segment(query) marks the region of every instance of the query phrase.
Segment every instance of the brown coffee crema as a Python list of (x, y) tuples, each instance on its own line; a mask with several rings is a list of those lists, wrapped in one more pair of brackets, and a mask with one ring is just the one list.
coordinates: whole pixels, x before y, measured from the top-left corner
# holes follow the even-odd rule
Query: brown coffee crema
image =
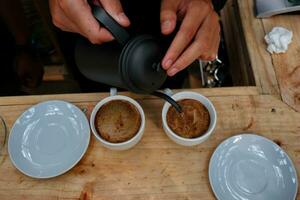
[(210, 117), (209, 112), (205, 106), (203, 104), (196, 100), (190, 99), (185, 99), (177, 101), (178, 103), (182, 108), (182, 113), (177, 112), (174, 108), (175, 107), (170, 107), (167, 113), (167, 123), (173, 132), (182, 137), (187, 138), (196, 138), (201, 136), (208, 130), (210, 123)]
[(98, 111), (95, 118), (95, 127), (100, 137), (109, 142), (114, 143), (119, 143), (127, 141), (134, 137), (138, 132), (140, 128), (141, 124), (141, 116), (139, 112), (135, 106), (129, 102), (124, 100), (113, 100), (103, 105)]

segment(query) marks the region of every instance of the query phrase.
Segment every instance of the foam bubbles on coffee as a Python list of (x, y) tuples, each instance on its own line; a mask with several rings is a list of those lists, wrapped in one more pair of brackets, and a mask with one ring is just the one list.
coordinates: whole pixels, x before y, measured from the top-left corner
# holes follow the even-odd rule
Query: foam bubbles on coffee
[(136, 135), (140, 128), (141, 122), (141, 117), (139, 112), (135, 106), (129, 102), (124, 100), (113, 100), (103, 105), (98, 111), (96, 115), (95, 122), (95, 127), (100, 137), (109, 142), (114, 143), (119, 143), (124, 142), (129, 140)]
[(210, 124), (210, 117), (209, 112), (206, 107), (199, 102), (199, 101), (191, 99), (184, 99), (176, 102), (182, 107), (182, 112), (180, 113), (175, 110), (175, 108), (171, 107), (170, 108), (167, 113), (167, 123), (173, 132), (182, 137), (187, 138), (195, 138), (199, 137), (205, 133), (208, 129)]

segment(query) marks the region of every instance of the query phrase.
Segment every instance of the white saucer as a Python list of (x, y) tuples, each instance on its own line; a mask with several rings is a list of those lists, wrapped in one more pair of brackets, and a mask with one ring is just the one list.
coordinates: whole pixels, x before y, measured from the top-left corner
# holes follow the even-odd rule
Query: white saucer
[(249, 134), (244, 134), (229, 138), (220, 144), (212, 155), (209, 165), (209, 177), (211, 186), (216, 196), (220, 200), (294, 200), (296, 197), (298, 185), (297, 175), (292, 162), (286, 153), (275, 143), (261, 136)]
[(34, 178), (49, 178), (57, 176), (66, 172), (76, 165), (85, 153), (89, 144), (90, 136), (90, 132), (88, 120), (82, 111), (77, 107), (69, 103), (62, 101), (48, 101), (36, 105), (30, 108), (21, 115), (16, 121), (9, 136), (8, 146), (8, 150), (10, 158), (15, 167), (20, 170), (24, 174)]

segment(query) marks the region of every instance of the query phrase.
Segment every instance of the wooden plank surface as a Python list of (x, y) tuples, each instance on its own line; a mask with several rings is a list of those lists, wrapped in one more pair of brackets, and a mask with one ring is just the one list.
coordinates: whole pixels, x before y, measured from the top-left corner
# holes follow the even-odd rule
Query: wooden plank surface
[[(49, 100), (64, 100), (72, 102), (93, 101), (99, 101), (103, 98), (108, 96), (108, 93), (84, 93), (80, 95), (76, 94), (66, 94), (44, 95), (22, 96), (21, 98), (11, 97), (0, 97), (0, 106), (3, 105), (7, 106), (11, 105), (30, 104), (35, 104), (42, 101)], [(211, 88), (193, 89), (189, 89), (189, 91), (195, 91), (199, 92), (204, 95), (215, 96), (228, 96), (251, 95), (255, 95), (259, 94), (259, 93), (256, 87), (224, 87), (222, 88)], [(137, 95), (132, 93), (124, 92), (120, 92), (119, 94), (130, 96), (132, 98), (155, 98), (154, 96), (144, 95), (145, 96)], [(177, 93), (177, 89), (172, 92)]]
[(280, 92), (277, 79), (273, 65), (271, 56), (269, 54), (266, 50), (266, 47), (264, 41), (265, 32), (263, 24), (261, 19), (256, 19), (255, 17), (254, 0), (235, 0), (238, 5), (240, 18), (242, 23), (242, 26), (249, 56), (254, 75), (256, 85), (260, 90), (261, 94), (271, 94), (275, 96), (280, 96)]
[[(283, 101), (299, 112), (300, 110), (300, 22), (300, 13), (284, 15), (280, 15), (264, 19), (256, 19), (254, 15), (254, 0), (239, 0), (238, 3), (243, 26), (245, 34), (245, 39), (247, 43), (253, 69), (256, 80), (256, 84), (262, 88), (262, 94), (271, 94), (275, 95), (280, 94)], [(266, 50), (266, 45), (263, 39), (265, 34), (271, 31), (274, 26), (281, 26), (293, 31), (294, 35), (292, 44), (290, 45), (287, 53), (270, 55)]]
[[(145, 98), (145, 96), (134, 96), (144, 109), (146, 116), (146, 126), (145, 133), (140, 143), (131, 150), (119, 152), (106, 149), (92, 136), (88, 150), (84, 157), (72, 170), (61, 176), (47, 180), (36, 180), (23, 175), (14, 168), (7, 153), (7, 143), (0, 156), (0, 200), (13, 199), (28, 199), (32, 200), (49, 199), (101, 199), (105, 200), (154, 199), (167, 200), (171, 199), (178, 200), (185, 199), (206, 200), (215, 199), (210, 187), (208, 177), (208, 167), (210, 156), (219, 143), (230, 136), (245, 132), (255, 132), (277, 142), (285, 149), (293, 161), (299, 173), (300, 167), (300, 148), (299, 144), (300, 134), (300, 115), (278, 99), (268, 95), (245, 95), (213, 95), (209, 97), (215, 105), (218, 115), (217, 127), (212, 136), (204, 143), (193, 148), (182, 147), (172, 142), (164, 133), (161, 126), (161, 112), (163, 101), (155, 98)], [(0, 114), (5, 120), (10, 129), (18, 116), (35, 102), (28, 99), (22, 101), (22, 97), (16, 97), (17, 104), (8, 106), (0, 105)], [(71, 97), (77, 106), (88, 109), (87, 116), (88, 118), (99, 97), (107, 96), (107, 94), (96, 94), (86, 95), (83, 94)], [(40, 98), (45, 100), (51, 96)], [(203, 93), (202, 89), (197, 91)], [(87, 101), (82, 99), (92, 99)]]
[(66, 70), (64, 65), (52, 65), (48, 66), (44, 66), (44, 72), (43, 81), (63, 81), (65, 80), (65, 76), (69, 73)]
[(244, 34), (241, 23), (241, 19), (238, 10), (238, 6), (235, 0), (228, 0), (225, 6), (221, 12), (221, 16), (222, 28), (224, 33), (224, 37), (226, 44), (226, 48), (228, 56), (230, 73), (232, 77), (233, 85), (238, 86), (251, 86), (255, 85), (255, 82), (250, 60), (249, 55), (244, 37)]
[(272, 60), (281, 91), (281, 95), (284, 102), (291, 106), (298, 111), (300, 111), (300, 22), (300, 14), (294, 15), (276, 16), (272, 18), (268, 19), (264, 19), (263, 22), (264, 28), (266, 32), (270, 32), (274, 26), (281, 26), (293, 31), (293, 41), (289, 47), (288, 52), (283, 54), (276, 54), (272, 55)]

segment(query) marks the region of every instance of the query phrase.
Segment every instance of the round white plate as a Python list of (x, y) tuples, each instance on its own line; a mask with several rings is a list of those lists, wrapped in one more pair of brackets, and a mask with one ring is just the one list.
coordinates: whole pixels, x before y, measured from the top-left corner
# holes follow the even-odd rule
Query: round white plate
[(90, 140), (90, 132), (88, 120), (82, 111), (77, 107), (69, 103), (62, 101), (48, 101), (36, 105), (30, 108), (21, 115), (16, 121), (9, 136), (8, 146), (8, 150), (10, 158), (15, 167), (20, 170), (24, 174), (34, 178), (49, 178), (57, 176), (64, 173), (72, 168), (82, 157), (86, 151)]
[(227, 139), (219, 145), (213, 154), (209, 164), (209, 177), (211, 186), (216, 196), (220, 200), (294, 200), (297, 193), (298, 184), (296, 172), (292, 162), (286, 153), (275, 143), (261, 136), (249, 134), (242, 134)]

